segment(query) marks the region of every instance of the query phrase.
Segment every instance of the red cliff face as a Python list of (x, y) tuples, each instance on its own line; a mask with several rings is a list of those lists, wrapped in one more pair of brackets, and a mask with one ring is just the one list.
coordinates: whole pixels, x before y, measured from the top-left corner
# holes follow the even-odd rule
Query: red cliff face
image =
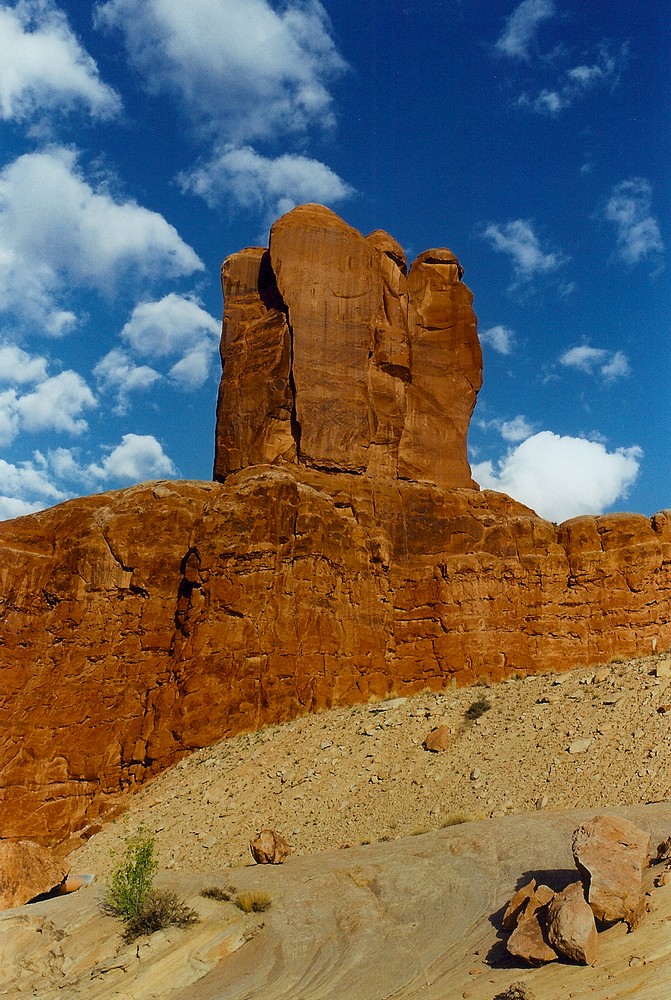
[[(654, 639), (660, 651), (671, 644), (671, 513), (576, 518), (556, 528), (504, 495), (470, 488), (464, 437), (481, 371), (469, 294), (450, 251), (430, 251), (415, 262), (406, 281), (401, 250), (385, 233), (364, 239), (327, 212), (299, 209), (274, 226), (270, 250), (245, 250), (225, 262), (226, 322), (222, 346), (224, 368), (218, 410), (217, 483), (161, 482), (78, 500), (0, 525), (0, 778), (4, 792), (0, 836), (55, 842), (92, 823), (124, 791), (162, 770), (191, 750), (232, 734), (324, 707), (488, 678), (571, 667), (649, 653)], [(329, 270), (295, 269), (292, 246), (311, 247), (314, 262), (332, 253), (339, 262), (327, 303), (319, 307)], [(302, 235), (295, 226), (302, 213), (320, 223)], [(381, 278), (360, 282), (349, 259)]]

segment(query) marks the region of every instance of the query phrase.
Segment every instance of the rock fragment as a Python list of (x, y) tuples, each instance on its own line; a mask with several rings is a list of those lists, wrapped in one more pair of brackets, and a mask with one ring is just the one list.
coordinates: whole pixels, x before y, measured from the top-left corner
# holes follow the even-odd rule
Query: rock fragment
[(428, 751), (438, 753), (446, 751), (449, 747), (450, 733), (448, 727), (441, 725), (430, 732), (425, 738), (423, 742), (423, 747)]

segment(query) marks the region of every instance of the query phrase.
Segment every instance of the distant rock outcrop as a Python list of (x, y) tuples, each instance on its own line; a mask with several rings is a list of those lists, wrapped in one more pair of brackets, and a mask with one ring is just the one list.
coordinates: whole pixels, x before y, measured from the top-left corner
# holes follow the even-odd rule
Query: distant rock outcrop
[(225, 331), (222, 340), (223, 369), (217, 423), (216, 483), (163, 482), (77, 500), (0, 525), (0, 774), (4, 792), (0, 837), (29, 837), (48, 843), (91, 828), (122, 792), (176, 762), (185, 753), (229, 735), (334, 705), (505, 676), (585, 665), (664, 649), (671, 643), (671, 514), (583, 516), (556, 527), (504, 495), (473, 488), (466, 456), (466, 429), (480, 381), (480, 355), (470, 294), (450, 251), (422, 253), (405, 279), (401, 249), (379, 231), (366, 239), (325, 209), (305, 205), (274, 225), (269, 250), (244, 250), (224, 263)]

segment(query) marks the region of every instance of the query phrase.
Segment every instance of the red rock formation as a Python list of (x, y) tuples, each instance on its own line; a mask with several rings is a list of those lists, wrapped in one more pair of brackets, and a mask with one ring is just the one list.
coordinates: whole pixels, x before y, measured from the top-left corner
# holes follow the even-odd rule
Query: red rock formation
[(118, 794), (172, 764), (187, 752), (233, 734), (331, 705), (507, 675), (572, 667), (649, 653), (654, 638), (660, 651), (671, 644), (671, 514), (586, 516), (555, 527), (504, 495), (469, 487), (464, 434), (481, 375), (471, 298), (450, 251), (430, 251), (415, 262), (406, 281), (402, 251), (389, 235), (377, 232), (365, 239), (326, 210), (308, 206), (286, 215), (272, 230), (270, 251), (249, 248), (227, 259), (223, 274), (226, 293), (222, 385), (218, 409), (216, 470), (223, 483), (160, 482), (74, 501), (0, 525), (0, 776), (4, 791), (0, 836), (51, 842), (94, 823)]
[(407, 278), (403, 250), (388, 234), (377, 230), (366, 239), (324, 206), (303, 205), (283, 216), (272, 226), (269, 251), (251, 248), (228, 258), (221, 269), (225, 308), (222, 347), (223, 372), (218, 407), (215, 465), (215, 478), (221, 480), (233, 471), (262, 462), (297, 463), (314, 468), (430, 482), (445, 488), (474, 487), (465, 449), (468, 426), (482, 378), (482, 358), (470, 291), (461, 281), (463, 270), (450, 250), (429, 250), (416, 259)]

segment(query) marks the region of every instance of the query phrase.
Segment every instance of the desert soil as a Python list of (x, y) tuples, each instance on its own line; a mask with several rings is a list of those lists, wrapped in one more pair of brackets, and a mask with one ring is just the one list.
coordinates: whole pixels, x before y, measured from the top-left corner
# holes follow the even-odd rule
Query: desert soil
[[(249, 840), (257, 831), (270, 826), (288, 839), (297, 857), (329, 849), (394, 839), (438, 829), (461, 821), (530, 812), (642, 804), (671, 799), (671, 757), (666, 750), (671, 732), (671, 657), (667, 654), (556, 675), (536, 675), (491, 686), (446, 691), (328, 711), (233, 738), (196, 752), (125, 800), (129, 810), (68, 857), (74, 870), (106, 875), (127, 829), (144, 822), (156, 835), (161, 868), (176, 872), (203, 872), (250, 863)], [(448, 748), (436, 754), (423, 749), (424, 738), (439, 725), (449, 729)], [(466, 710), (480, 698), (491, 706), (478, 718), (469, 722)]]

